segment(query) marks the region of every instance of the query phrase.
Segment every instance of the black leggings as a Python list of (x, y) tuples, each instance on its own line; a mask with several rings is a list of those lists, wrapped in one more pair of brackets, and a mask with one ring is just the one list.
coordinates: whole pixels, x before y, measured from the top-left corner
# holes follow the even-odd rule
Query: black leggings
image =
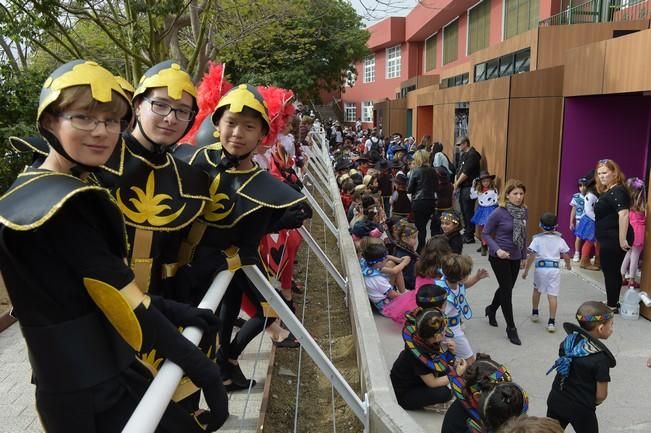
[(397, 401), (402, 408), (408, 410), (418, 410), (422, 409), (426, 406), (449, 401), (452, 397), (450, 389), (446, 386), (432, 388), (425, 385), (413, 388), (397, 396)]
[[(243, 272), (239, 271), (235, 275), (228, 288), (222, 301), (219, 311), (219, 317), (222, 322), (222, 326), (219, 333), (220, 341), (220, 351), (227, 359), (237, 359), (251, 341), (265, 329), (265, 319), (260, 301), (261, 296)], [(255, 313), (242, 327), (232, 340), (231, 339), (234, 323), (241, 309), (242, 297), (242, 293), (246, 293), (249, 299), (256, 309)], [(267, 320), (266, 327), (270, 326), (275, 319), (272, 318)]]
[(599, 431), (598, 422), (595, 411), (579, 405), (560, 405), (558, 404), (551, 406), (548, 401), (547, 417), (557, 420), (564, 430), (568, 424), (571, 424), (576, 433), (598, 433)]
[(418, 244), (417, 251), (420, 252), (424, 248), (427, 235), (427, 224), (432, 220), (436, 202), (435, 200), (414, 200), (412, 204), (412, 209), (416, 227), (418, 231)]
[(490, 256), (489, 261), (497, 279), (499, 287), (495, 292), (490, 308), (495, 312), (501, 306), (508, 328), (515, 328), (512, 303), (512, 291), (517, 279), (520, 268), (520, 260), (502, 259), (495, 256)]
[(622, 250), (618, 243), (609, 242), (600, 244), (600, 252), (601, 266), (604, 278), (607, 295), (607, 305), (613, 308), (617, 306), (619, 299), (622, 283), (621, 268), (626, 252)]

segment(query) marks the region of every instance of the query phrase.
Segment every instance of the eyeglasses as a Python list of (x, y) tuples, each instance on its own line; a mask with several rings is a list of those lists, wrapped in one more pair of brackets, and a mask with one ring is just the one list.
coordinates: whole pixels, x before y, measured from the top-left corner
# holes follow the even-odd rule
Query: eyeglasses
[(67, 120), (68, 120), (73, 128), (84, 131), (93, 131), (97, 128), (98, 124), (104, 124), (106, 131), (113, 134), (118, 134), (127, 127), (127, 122), (120, 120), (110, 119), (102, 121), (85, 115), (71, 115), (61, 114), (58, 116)]
[(151, 111), (158, 115), (164, 117), (170, 114), (170, 112), (174, 112), (176, 119), (180, 121), (187, 122), (191, 121), (195, 115), (195, 111), (183, 108), (174, 108), (170, 105), (164, 102), (151, 99), (145, 97), (144, 99), (151, 104)]

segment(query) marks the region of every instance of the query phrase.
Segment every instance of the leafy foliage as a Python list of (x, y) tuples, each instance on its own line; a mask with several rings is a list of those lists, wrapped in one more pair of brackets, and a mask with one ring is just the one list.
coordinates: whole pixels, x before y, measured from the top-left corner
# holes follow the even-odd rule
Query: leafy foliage
[(0, 121), (0, 191), (5, 191), (11, 184), (16, 176), (31, 159), (31, 155), (19, 154), (11, 150), (7, 138), (13, 135), (21, 137), (32, 135), (37, 132), (35, 122), (38, 100), (35, 96), (39, 94), (42, 84), (47, 77), (47, 73), (36, 70), (27, 70), (17, 73), (9, 66), (3, 63), (0, 67), (0, 81), (3, 90), (0, 94), (0, 107), (4, 108)]

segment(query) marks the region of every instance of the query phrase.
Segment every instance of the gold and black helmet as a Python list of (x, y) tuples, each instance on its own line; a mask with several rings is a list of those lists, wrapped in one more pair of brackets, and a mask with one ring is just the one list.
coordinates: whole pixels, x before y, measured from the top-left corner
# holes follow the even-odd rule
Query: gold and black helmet
[(251, 109), (259, 113), (263, 120), (267, 131), (269, 130), (270, 123), (267, 105), (264, 99), (255, 87), (249, 84), (242, 84), (233, 88), (220, 99), (216, 108), (212, 116), (212, 121), (214, 125), (218, 125), (219, 119), (227, 107), (230, 112), (239, 113), (243, 111), (244, 107)]
[(135, 89), (131, 83), (120, 75), (115, 75), (114, 77), (127, 96), (130, 96), (134, 94), (135, 90)]
[(90, 86), (92, 98), (101, 103), (111, 102), (114, 96), (113, 92), (126, 101), (129, 108), (123, 119), (130, 122), (132, 112), (129, 98), (111, 72), (100, 66), (96, 62), (81, 60), (74, 60), (57, 68), (46, 80), (41, 90), (37, 114), (37, 123), (39, 122), (42, 114), (47, 107), (59, 98), (62, 90), (72, 87), (86, 85)]
[(153, 66), (143, 74), (133, 96), (134, 100), (145, 93), (150, 89), (159, 88), (163, 87), (167, 89), (168, 97), (174, 100), (181, 100), (184, 91), (191, 95), (193, 99), (193, 110), (198, 111), (197, 100), (197, 92), (190, 76), (186, 71), (184, 71), (178, 63), (172, 60), (167, 60)]

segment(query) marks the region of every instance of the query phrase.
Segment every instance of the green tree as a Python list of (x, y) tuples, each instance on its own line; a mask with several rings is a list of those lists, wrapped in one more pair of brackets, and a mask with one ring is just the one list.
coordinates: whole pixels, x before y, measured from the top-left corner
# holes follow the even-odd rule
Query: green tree
[[(247, 0), (230, 0), (236, 7), (227, 9), (239, 13), (241, 20), (225, 17), (221, 31), (215, 35), (214, 43), (221, 60), (227, 64), (227, 70), (234, 82), (244, 82), (254, 78), (264, 84), (271, 84), (293, 89), (300, 97), (315, 97), (321, 89), (334, 89), (340, 87), (345, 79), (350, 65), (368, 54), (366, 43), (370, 34), (363, 28), (360, 18), (348, 2), (341, 0), (276, 0), (256, 2), (255, 8), (246, 9)], [(264, 32), (246, 32), (246, 28), (252, 28), (258, 23), (264, 23), (264, 16), (275, 16), (284, 10), (282, 18), (264, 25)], [(237, 33), (237, 38), (228, 37)]]
[(20, 170), (31, 161), (32, 155), (18, 154), (9, 147), (8, 137), (13, 136), (25, 137), (37, 133), (35, 122), (38, 100), (35, 96), (39, 94), (42, 85), (48, 74), (40, 70), (28, 69), (18, 72), (6, 63), (0, 67), (0, 82), (2, 86), (2, 92), (0, 92), (0, 107), (2, 107), (2, 114), (0, 120), (0, 192), (4, 192), (13, 181)]

